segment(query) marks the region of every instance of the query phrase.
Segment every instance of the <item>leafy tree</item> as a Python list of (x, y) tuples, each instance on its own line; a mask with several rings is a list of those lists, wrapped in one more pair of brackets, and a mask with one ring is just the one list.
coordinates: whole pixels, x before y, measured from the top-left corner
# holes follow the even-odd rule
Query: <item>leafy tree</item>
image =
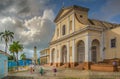
[(11, 39), (11, 42), (14, 37), (14, 35), (13, 37), (14, 33), (9, 31), (10, 30), (5, 30), (4, 32), (0, 32), (1, 40), (4, 39), (5, 43), (5, 51), (7, 54), (8, 42), (10, 41)]
[(23, 54), (21, 54), (20, 58), (21, 60), (25, 60), (26, 58), (26, 56), (24, 52)]

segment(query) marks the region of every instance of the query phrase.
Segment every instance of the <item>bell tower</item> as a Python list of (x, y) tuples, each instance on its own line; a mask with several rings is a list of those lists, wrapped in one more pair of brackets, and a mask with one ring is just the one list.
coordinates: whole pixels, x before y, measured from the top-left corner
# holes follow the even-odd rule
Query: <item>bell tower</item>
[(35, 45), (34, 48), (34, 63), (37, 64), (38, 64), (37, 60), (38, 56), (37, 58), (37, 52), (36, 51), (37, 47)]

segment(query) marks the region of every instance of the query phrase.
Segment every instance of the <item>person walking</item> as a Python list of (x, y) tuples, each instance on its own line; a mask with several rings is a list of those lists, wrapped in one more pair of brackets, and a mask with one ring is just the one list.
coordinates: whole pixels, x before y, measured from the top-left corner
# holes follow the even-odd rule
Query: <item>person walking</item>
[(29, 66), (30, 71), (31, 75), (33, 73), (33, 69), (32, 64)]
[(32, 66), (33, 72), (35, 72), (35, 65), (33, 63)]
[(118, 65), (117, 61), (113, 61), (114, 72), (118, 72)]
[(43, 75), (44, 71), (44, 70), (41, 66), (40, 71), (41, 77)]
[(53, 70), (54, 76), (56, 76), (56, 74), (57, 70), (55, 66), (54, 65)]

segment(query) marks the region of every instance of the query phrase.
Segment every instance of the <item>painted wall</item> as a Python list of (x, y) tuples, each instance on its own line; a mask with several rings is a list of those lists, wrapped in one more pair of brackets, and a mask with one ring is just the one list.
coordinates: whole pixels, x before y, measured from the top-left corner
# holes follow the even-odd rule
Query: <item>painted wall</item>
[(4, 78), (2, 77), (7, 76), (8, 72), (8, 57), (2, 54), (0, 54), (0, 78)]
[[(106, 46), (105, 53), (105, 58), (107, 59), (116, 58), (120, 58), (120, 27), (117, 27), (117, 28), (110, 30), (106, 31), (105, 36), (105, 48)], [(115, 48), (111, 48), (111, 39), (114, 39), (112, 38), (116, 38), (116, 47)]]

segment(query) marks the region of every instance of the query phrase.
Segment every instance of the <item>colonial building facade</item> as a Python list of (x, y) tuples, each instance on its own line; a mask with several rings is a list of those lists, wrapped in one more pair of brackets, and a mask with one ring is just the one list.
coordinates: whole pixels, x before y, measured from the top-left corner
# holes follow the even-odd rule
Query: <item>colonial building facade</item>
[(55, 32), (51, 41), (50, 42), (50, 47), (49, 45), (50, 53), (50, 65), (63, 66), (70, 67), (74, 67), (78, 65), (84, 65), (84, 69), (89, 69), (90, 64), (93, 63), (97, 63), (104, 60), (105, 59), (120, 58), (120, 54), (119, 50), (120, 44), (120, 29), (119, 24), (114, 24), (102, 21), (91, 19), (88, 18), (88, 13), (89, 9), (87, 8), (74, 5), (73, 6), (67, 7), (62, 8), (58, 14), (54, 21), (56, 23), (56, 27)]
[(49, 64), (50, 60), (50, 56), (48, 55), (50, 55), (50, 51), (49, 48), (47, 48), (40, 51), (40, 64)]

